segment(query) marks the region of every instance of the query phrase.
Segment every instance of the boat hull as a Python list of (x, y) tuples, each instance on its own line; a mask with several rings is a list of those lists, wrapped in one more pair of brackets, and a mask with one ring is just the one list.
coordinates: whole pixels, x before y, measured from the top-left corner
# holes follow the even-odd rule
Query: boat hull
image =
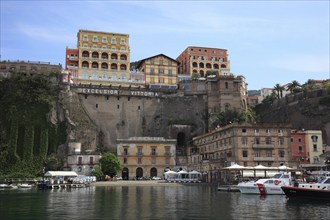
[(281, 187), (285, 194), (289, 199), (312, 199), (325, 200), (330, 201), (330, 190), (325, 190), (306, 188), (297, 187), (287, 186), (283, 186)]

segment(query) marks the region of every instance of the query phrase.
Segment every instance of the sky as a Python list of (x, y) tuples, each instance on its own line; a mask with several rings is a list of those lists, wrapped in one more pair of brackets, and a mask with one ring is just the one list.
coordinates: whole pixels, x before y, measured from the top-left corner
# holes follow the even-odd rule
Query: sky
[(329, 21), (330, 5), (329, 0), (281, 1), (232, 1), (191, 1), (185, 0), (151, 1), (119, 1), (107, 0), (101, 1), (67, 0), (57, 1), (1, 0), (0, 52), (1, 60), (23, 60), (48, 62), (65, 66), (65, 53), (66, 47), (77, 48), (77, 34), (80, 29), (98, 31), (129, 34), (129, 40), (131, 56), (130, 61), (136, 61), (162, 53), (174, 59), (178, 57), (181, 52), (189, 46), (196, 46), (227, 49), (229, 56), (231, 71), (234, 75), (244, 76), (248, 85), (248, 90), (255, 90), (263, 88), (272, 88), (277, 84), (284, 85), (296, 79), (301, 85), (310, 79), (325, 80), (330, 78), (330, 25)]

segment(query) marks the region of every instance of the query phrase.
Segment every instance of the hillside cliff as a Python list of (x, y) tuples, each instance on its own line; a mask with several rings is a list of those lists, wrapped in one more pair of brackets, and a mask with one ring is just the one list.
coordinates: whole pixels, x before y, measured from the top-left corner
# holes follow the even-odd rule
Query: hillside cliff
[(279, 100), (275, 100), (272, 104), (268, 105), (260, 105), (256, 107), (256, 111), (261, 123), (287, 123), (291, 124), (293, 129), (318, 130), (322, 130), (323, 144), (330, 145), (330, 92), (324, 89), (322, 89), (305, 92), (301, 92), (296, 94), (292, 94), (285, 97)]

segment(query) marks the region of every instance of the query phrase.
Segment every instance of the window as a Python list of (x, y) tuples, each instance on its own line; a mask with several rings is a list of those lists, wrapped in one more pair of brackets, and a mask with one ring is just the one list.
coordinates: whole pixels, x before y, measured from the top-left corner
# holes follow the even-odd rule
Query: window
[(245, 150), (243, 151), (242, 152), (243, 157), (248, 157), (248, 151)]
[(278, 133), (279, 135), (283, 135), (283, 130), (282, 129), (278, 129)]
[(90, 157), (89, 160), (89, 165), (94, 165), (94, 157)]
[(299, 153), (303, 153), (303, 149), (302, 146), (298, 146), (298, 151)]
[(154, 72), (154, 68), (151, 68), (150, 70), (150, 74), (154, 74), (155, 70)]
[(98, 42), (98, 37), (96, 36), (93, 37), (93, 42)]
[(141, 156), (142, 154), (142, 147), (138, 147), (138, 153), (137, 151), (138, 156)]
[(105, 43), (107, 42), (107, 38), (106, 37), (102, 37), (102, 42)]
[(242, 133), (246, 133), (247, 130), (244, 128), (243, 130), (242, 128)]
[(168, 75), (172, 75), (172, 69), (169, 69), (168, 71)]
[(260, 151), (255, 151), (255, 157), (260, 157)]
[(125, 44), (125, 39), (121, 39), (120, 44)]
[(317, 142), (318, 138), (319, 137), (314, 135), (312, 136), (311, 137), (311, 138), (313, 142)]
[(291, 143), (294, 142), (294, 138), (289, 139), (291, 140)]
[(114, 38), (112, 38), (111, 41), (112, 44), (116, 44), (116, 39)]
[(271, 137), (266, 137), (266, 144), (271, 144)]
[(156, 154), (156, 148), (152, 148), (151, 151), (151, 155), (155, 156)]
[(298, 141), (299, 143), (303, 141), (302, 140), (301, 138), (298, 138)]
[(269, 135), (270, 133), (270, 129), (266, 129), (266, 134)]
[(313, 144), (313, 151), (316, 152), (318, 151), (317, 146), (316, 144)]
[(126, 158), (122, 158), (124, 159), (123, 163), (126, 164), (127, 164), (127, 158), (125, 157)]
[(164, 69), (159, 69), (159, 74), (164, 74)]
[(280, 150), (279, 153), (279, 157), (284, 158), (285, 152), (282, 150)]
[(272, 151), (271, 150), (267, 150), (266, 153), (266, 157), (272, 157)]
[(126, 146), (124, 149), (124, 155), (128, 155), (128, 150)]
[(242, 137), (242, 145), (247, 145), (248, 139), (246, 137)]
[(257, 128), (254, 130), (255, 134), (259, 134), (259, 129)]
[(82, 165), (82, 161), (83, 159), (80, 155), (78, 158), (78, 165)]
[(260, 144), (260, 138), (258, 137), (257, 136), (254, 140), (255, 145), (256, 144)]
[(142, 157), (138, 157), (138, 162), (136, 163), (141, 164), (142, 164)]
[(278, 145), (283, 145), (284, 141), (282, 137), (279, 137), (278, 140)]
[(83, 36), (83, 41), (88, 41), (88, 36)]

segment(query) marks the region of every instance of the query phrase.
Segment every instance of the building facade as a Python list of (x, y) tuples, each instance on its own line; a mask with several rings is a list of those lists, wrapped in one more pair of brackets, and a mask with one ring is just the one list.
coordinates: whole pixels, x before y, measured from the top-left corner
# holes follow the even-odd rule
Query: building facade
[(195, 169), (201, 172), (209, 174), (208, 179), (212, 178), (212, 174), (216, 172), (220, 169), (236, 163), (243, 166), (255, 166), (260, 164), (266, 166), (279, 166), (284, 164), (289, 165), (291, 156), (290, 145), (290, 125), (282, 124), (265, 124), (233, 123), (204, 134), (193, 138), (193, 145), (190, 150), (189, 155), (188, 162), (190, 169)]
[(137, 179), (145, 177), (152, 177), (157, 176), (162, 177), (165, 170), (168, 169), (175, 170), (176, 146), (176, 139), (166, 139), (162, 137), (132, 137), (128, 139), (117, 139), (117, 157), (121, 162), (123, 169), (121, 173), (123, 179)]
[(188, 76), (193, 77), (197, 76), (202, 78), (207, 76), (207, 73), (211, 73), (219, 76), (230, 75), (230, 62), (228, 59), (227, 49), (211, 48), (206, 47), (188, 46), (176, 59), (179, 63), (178, 70), (178, 74), (184, 78), (184, 77)]
[(299, 165), (306, 164), (310, 164), (310, 160), (308, 154), (309, 154), (306, 142), (306, 135), (304, 131), (302, 130), (291, 130), (291, 135), (290, 142), (291, 142), (290, 146), (292, 154), (292, 159), (291, 157), (292, 163), (295, 163), (296, 161), (296, 166), (297, 168), (301, 166)]
[(323, 146), (322, 135), (322, 131), (318, 130), (306, 130), (305, 133), (306, 143), (306, 147), (308, 150), (308, 158), (311, 164), (315, 164), (315, 165), (319, 164), (323, 164), (324, 160), (323, 162), (320, 158), (320, 156), (323, 152)]
[(81, 143), (77, 142), (71, 142), (68, 144), (69, 146), (67, 161), (67, 169), (73, 171), (74, 171), (79, 175), (91, 175), (92, 171), (94, 171), (94, 167), (99, 164), (99, 159), (100, 161), (101, 156), (100, 154), (96, 154), (91, 151), (83, 152), (81, 152)]
[[(77, 49), (66, 48), (66, 68), (74, 71), (73, 76), (77, 75), (74, 79), (75, 83), (87, 84), (120, 85), (131, 84), (136, 79), (133, 76), (133, 81), (131, 75), (136, 75), (136, 71), (131, 73), (130, 68), (130, 58), (129, 35), (127, 34), (83, 30), (79, 30), (77, 37)], [(134, 83), (140, 84), (141, 82), (138, 81)]]
[(52, 73), (57, 74), (61, 73), (62, 67), (60, 64), (52, 64), (48, 62), (34, 61), (11, 60), (10, 60), (4, 60), (0, 62), (0, 78), (9, 78), (16, 75), (26, 76), (43, 75), (50, 76)]
[(149, 84), (149, 88), (156, 88), (177, 89), (177, 72), (178, 62), (175, 60), (163, 54), (160, 54), (141, 60), (137, 66), (137, 69), (145, 74), (145, 81), (148, 86)]

